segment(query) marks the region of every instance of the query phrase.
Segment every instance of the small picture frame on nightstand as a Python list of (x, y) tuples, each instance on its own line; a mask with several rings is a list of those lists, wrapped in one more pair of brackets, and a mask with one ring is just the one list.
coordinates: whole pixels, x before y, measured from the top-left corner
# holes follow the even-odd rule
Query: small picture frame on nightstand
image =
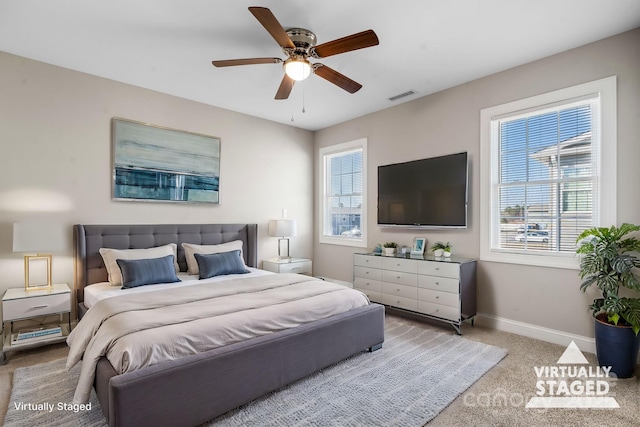
[(414, 257), (417, 256), (422, 257), (424, 254), (425, 247), (427, 244), (427, 239), (424, 237), (415, 237), (413, 240), (413, 245), (410, 254), (410, 256)]

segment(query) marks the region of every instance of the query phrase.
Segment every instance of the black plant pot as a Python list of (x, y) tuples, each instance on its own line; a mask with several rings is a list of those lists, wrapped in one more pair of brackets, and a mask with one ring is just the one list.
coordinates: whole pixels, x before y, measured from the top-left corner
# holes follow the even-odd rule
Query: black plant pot
[(640, 333), (637, 337), (630, 326), (620, 326), (612, 325), (596, 318), (595, 321), (595, 338), (598, 361), (600, 366), (611, 366), (611, 372), (616, 374), (617, 378), (629, 378), (633, 376), (635, 372), (640, 346)]

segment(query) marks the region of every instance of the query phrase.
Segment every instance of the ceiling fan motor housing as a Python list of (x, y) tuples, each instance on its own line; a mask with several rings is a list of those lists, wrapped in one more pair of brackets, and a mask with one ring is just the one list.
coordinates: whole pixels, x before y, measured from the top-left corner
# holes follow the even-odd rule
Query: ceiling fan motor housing
[(285, 54), (307, 58), (310, 54), (311, 48), (315, 46), (317, 41), (316, 35), (312, 32), (306, 29), (300, 28), (292, 28), (286, 31), (287, 34), (295, 46), (295, 50), (291, 51), (291, 49), (284, 48)]

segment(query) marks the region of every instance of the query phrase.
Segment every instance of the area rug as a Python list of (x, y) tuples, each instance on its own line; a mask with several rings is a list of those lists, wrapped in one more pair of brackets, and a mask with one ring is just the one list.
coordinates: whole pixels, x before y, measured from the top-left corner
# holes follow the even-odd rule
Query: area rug
[[(445, 330), (418, 326), (401, 318), (387, 317), (386, 322), (384, 347), (373, 353), (363, 353), (325, 369), (276, 392), (254, 401), (205, 424), (207, 426), (341, 426), (422, 426), (433, 418), (505, 356), (507, 350), (462, 338)], [(92, 393), (91, 410), (74, 412), (73, 408), (66, 408), (64, 404), (71, 401), (78, 374), (77, 366), (68, 375), (62, 359), (48, 363), (15, 370), (13, 388), (5, 422), (7, 427), (60, 426), (105, 426), (105, 421), (96, 398)]]

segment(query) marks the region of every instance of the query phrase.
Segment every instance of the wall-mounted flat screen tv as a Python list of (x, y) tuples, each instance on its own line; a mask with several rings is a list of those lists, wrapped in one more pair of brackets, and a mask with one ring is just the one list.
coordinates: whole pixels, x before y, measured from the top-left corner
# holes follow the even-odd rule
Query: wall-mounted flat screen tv
[(468, 159), (467, 152), (394, 164), (378, 166), (378, 224), (382, 226), (395, 226), (437, 228), (467, 228), (467, 211)]

